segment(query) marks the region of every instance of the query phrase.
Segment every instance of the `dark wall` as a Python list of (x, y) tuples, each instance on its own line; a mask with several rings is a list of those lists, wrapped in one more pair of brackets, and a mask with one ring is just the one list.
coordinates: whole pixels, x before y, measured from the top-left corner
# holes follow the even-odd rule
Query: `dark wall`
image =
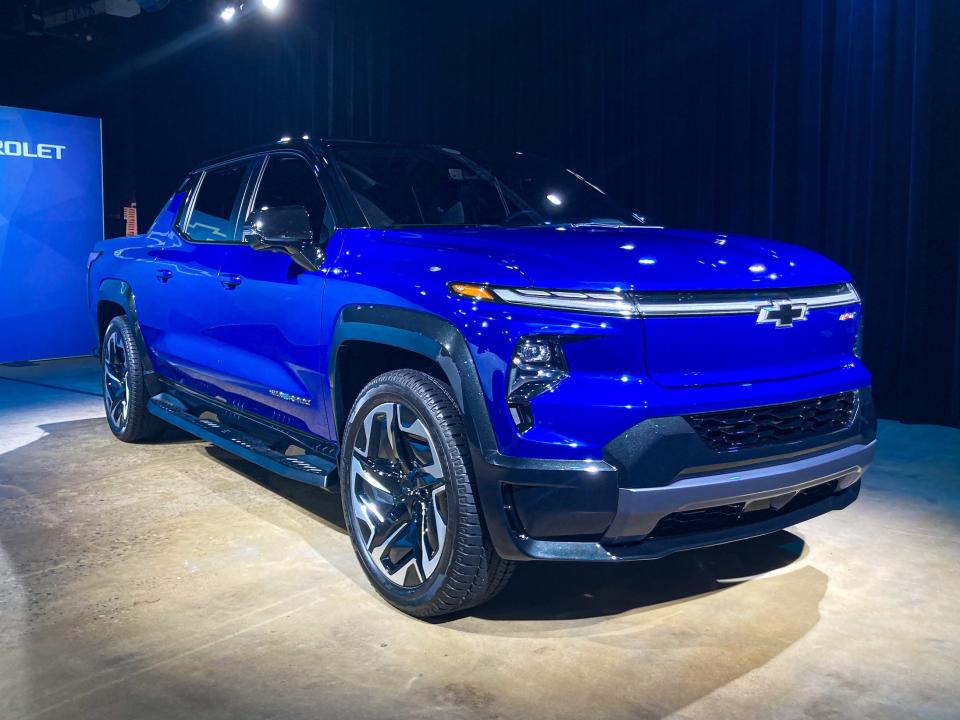
[(0, 79), (0, 102), (104, 116), (108, 206), (115, 212), (135, 195), (145, 216), (152, 216), (186, 169), (208, 156), (293, 133), (436, 141), (455, 146), (495, 143), (555, 156), (662, 224), (777, 237), (817, 249), (850, 268), (865, 299), (866, 351), (884, 416), (960, 425), (960, 84), (960, 7), (952, 0), (818, 0), (500, 1), (483, 3), (287, 0), (300, 8), (278, 23), (256, 18), (231, 28), (209, 22), (202, 3), (181, 2), (156, 15), (100, 26), (92, 42), (50, 42), (31, 38), (5, 44), (0, 61), (16, 55), (19, 71)]

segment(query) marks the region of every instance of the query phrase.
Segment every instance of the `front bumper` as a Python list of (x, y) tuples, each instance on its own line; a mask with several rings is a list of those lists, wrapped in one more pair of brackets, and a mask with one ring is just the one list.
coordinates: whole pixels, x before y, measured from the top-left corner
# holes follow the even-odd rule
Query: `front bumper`
[[(751, 513), (769, 520), (776, 516), (785, 522), (775, 529), (790, 526), (789, 514), (814, 503), (800, 502), (811, 494), (805, 492), (827, 485), (822, 491), (825, 497), (841, 494), (856, 484), (874, 457), (875, 441), (867, 445), (856, 445), (813, 457), (764, 468), (699, 476), (686, 477), (665, 488), (628, 488), (619, 490), (618, 510), (613, 522), (604, 535), (603, 542), (609, 544), (631, 543), (655, 535), (665, 518), (685, 513), (691, 526), (697, 527), (696, 511), (740, 505), (738, 522), (730, 522), (731, 529), (746, 528), (751, 524)], [(681, 524), (685, 521), (677, 517), (676, 522)]]
[(643, 423), (607, 445), (603, 462), (536, 460), (475, 454), (474, 464), (487, 525), (497, 551), (507, 559), (614, 561), (658, 558), (682, 550), (724, 543), (774, 532), (853, 502), (859, 493), (861, 476), (874, 458), (876, 425), (868, 389), (855, 422), (848, 431), (821, 439), (819, 445), (751, 452), (734, 460), (708, 451), (683, 417), (661, 418)]

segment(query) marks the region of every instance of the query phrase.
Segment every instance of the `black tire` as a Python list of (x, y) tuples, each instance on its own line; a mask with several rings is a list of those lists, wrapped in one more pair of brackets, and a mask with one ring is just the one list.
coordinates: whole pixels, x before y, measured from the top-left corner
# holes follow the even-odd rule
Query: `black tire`
[[(423, 372), (399, 369), (378, 376), (363, 389), (352, 408), (344, 430), (340, 464), (341, 494), (345, 521), (358, 559), (373, 586), (391, 605), (415, 617), (434, 617), (470, 608), (489, 600), (506, 585), (515, 564), (497, 556), (486, 533), (478, 504), (469, 451), (458, 406), (448, 386)], [(402, 502), (393, 503), (399, 495), (371, 490), (367, 462), (389, 470), (373, 474), (389, 488), (406, 482)], [(380, 457), (370, 458), (372, 447), (383, 448), (405, 447), (392, 465)], [(409, 536), (397, 529), (391, 536), (385, 526), (394, 517), (402, 518), (408, 512)], [(356, 509), (373, 505), (385, 518), (375, 530), (369, 512)], [(395, 546), (388, 545), (390, 538), (415, 538), (420, 532), (420, 548), (397, 540)], [(435, 545), (439, 526), (443, 525), (443, 537), (431, 558), (429, 545)], [(415, 509), (400, 510), (402, 503), (420, 503), (420, 521)], [(428, 484), (419, 500), (409, 497)], [(390, 437), (390, 425), (395, 421), (396, 436)], [(443, 523), (429, 516), (446, 514)], [(387, 479), (392, 467), (404, 467)], [(435, 479), (436, 469), (442, 469), (443, 479)], [(409, 477), (420, 473), (425, 479), (414, 481)], [(381, 537), (388, 538), (371, 550)], [(429, 437), (421, 442), (424, 428)], [(408, 547), (410, 556), (399, 554)], [(400, 528), (402, 519), (392, 526)]]
[(101, 349), (101, 364), (104, 402), (109, 426), (114, 435), (122, 441), (134, 443), (157, 438), (167, 426), (158, 418), (150, 414), (146, 408), (149, 397), (143, 378), (143, 361), (132, 322), (125, 314), (111, 319), (104, 334)]

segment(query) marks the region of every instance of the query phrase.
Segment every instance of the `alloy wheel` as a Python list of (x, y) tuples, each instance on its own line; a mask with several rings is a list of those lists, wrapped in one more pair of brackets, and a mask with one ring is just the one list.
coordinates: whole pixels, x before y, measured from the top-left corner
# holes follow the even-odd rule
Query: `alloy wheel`
[(423, 421), (408, 407), (400, 402), (385, 402), (374, 407), (365, 415), (351, 451), (350, 500), (357, 536), (364, 553), (383, 578), (396, 586), (414, 588), (421, 585), (434, 574), (440, 562), (446, 538), (449, 513), (446, 481), (435, 444)]
[(118, 332), (111, 332), (108, 336), (105, 344), (103, 361), (104, 381), (104, 396), (107, 413), (115, 427), (121, 430), (126, 426), (129, 410), (130, 401), (129, 372), (126, 349), (122, 338)]

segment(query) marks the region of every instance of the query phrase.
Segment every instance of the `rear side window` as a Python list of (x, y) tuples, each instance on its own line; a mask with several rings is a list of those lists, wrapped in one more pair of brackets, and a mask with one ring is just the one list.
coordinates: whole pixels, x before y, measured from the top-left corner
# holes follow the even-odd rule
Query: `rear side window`
[(186, 228), (186, 232), (190, 239), (197, 242), (235, 242), (237, 213), (246, 184), (249, 163), (245, 162), (207, 171), (201, 181)]
[(279, 207), (297, 205), (305, 207), (309, 215), (315, 242), (324, 242), (329, 239), (334, 227), (333, 218), (315, 174), (306, 161), (299, 157), (290, 155), (278, 155), (269, 157), (253, 206), (255, 211), (268, 207)]
[(185, 231), (184, 221), (191, 201), (200, 179), (200, 174), (196, 174), (188, 177), (184, 182), (174, 197), (174, 202), (179, 203), (176, 207), (177, 214), (175, 220), (175, 225), (177, 228)]

